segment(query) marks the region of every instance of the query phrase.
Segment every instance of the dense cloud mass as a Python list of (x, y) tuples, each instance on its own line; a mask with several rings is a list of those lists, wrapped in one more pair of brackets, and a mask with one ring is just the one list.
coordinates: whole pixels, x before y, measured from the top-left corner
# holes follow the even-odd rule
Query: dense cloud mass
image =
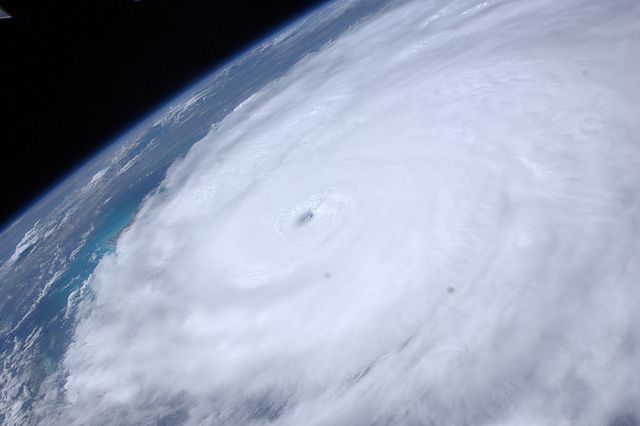
[(171, 168), (161, 188), (148, 198), (132, 225), (118, 239), (116, 251), (103, 259), (89, 282), (94, 297), (80, 311), (75, 339), (59, 372), (64, 385), (62, 409), (40, 407), (49, 422), (88, 424), (110, 423), (334, 425), (405, 424), (462, 425), (588, 425), (637, 424), (640, 395), (640, 290), (640, 2), (629, 0), (414, 1), (400, 3), (349, 31), (244, 102)]

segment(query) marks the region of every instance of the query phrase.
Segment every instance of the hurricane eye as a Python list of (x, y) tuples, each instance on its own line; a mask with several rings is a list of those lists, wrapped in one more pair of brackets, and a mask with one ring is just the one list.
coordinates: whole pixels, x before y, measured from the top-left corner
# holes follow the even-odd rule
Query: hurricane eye
[(303, 225), (309, 222), (314, 216), (314, 212), (310, 210), (306, 211), (298, 217), (297, 224), (299, 225)]

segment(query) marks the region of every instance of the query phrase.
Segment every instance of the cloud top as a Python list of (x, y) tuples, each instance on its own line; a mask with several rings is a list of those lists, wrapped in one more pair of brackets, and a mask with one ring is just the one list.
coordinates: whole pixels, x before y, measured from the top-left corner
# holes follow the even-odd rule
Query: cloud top
[(243, 103), (170, 169), (160, 190), (148, 199), (132, 225), (118, 240), (115, 252), (103, 259), (90, 280), (94, 298), (83, 305), (73, 343), (65, 356), (63, 405), (47, 418), (61, 423), (316, 424), (502, 424), (606, 424), (640, 417), (634, 402), (640, 399), (639, 259), (640, 105), (640, 6), (635, 2), (563, 1), (407, 1), (354, 28)]

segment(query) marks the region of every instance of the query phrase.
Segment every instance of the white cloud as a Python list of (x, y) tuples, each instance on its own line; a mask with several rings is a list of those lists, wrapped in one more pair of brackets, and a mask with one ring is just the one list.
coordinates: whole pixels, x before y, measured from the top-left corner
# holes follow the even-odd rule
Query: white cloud
[(64, 363), (65, 405), (57, 414), (59, 423), (144, 423), (164, 418), (168, 423), (385, 424), (606, 424), (619, 416), (640, 414), (632, 403), (640, 398), (639, 270), (640, 94), (640, 7), (636, 2), (557, 1), (410, 1), (354, 29), (265, 88), (224, 120), (171, 169), (160, 192), (149, 199), (131, 227), (120, 236), (115, 253), (103, 258), (91, 281), (95, 299), (85, 305)]

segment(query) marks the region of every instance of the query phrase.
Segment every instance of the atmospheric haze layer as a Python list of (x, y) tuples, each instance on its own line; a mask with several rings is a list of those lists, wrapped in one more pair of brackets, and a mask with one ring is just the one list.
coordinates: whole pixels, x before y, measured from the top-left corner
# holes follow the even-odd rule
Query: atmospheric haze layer
[(357, 425), (579, 425), (638, 424), (640, 392), (640, 5), (636, 0), (412, 1), (399, 2), (354, 27), (243, 102), (170, 168), (160, 188), (148, 198), (111, 253), (102, 259), (88, 283), (94, 295), (82, 303), (75, 335), (58, 373), (64, 380), (63, 390), (53, 389), (38, 409), (50, 424), (150, 424), (163, 417), (190, 424)]

